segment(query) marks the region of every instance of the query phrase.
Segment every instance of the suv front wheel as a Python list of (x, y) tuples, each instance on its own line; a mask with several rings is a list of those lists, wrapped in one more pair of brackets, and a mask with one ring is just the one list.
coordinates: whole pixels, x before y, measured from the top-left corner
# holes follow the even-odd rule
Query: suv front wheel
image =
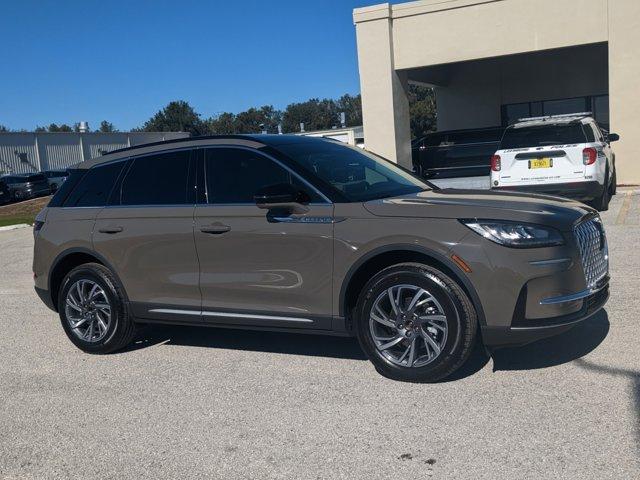
[(434, 382), (449, 376), (465, 362), (471, 352), (476, 338), (477, 322), (475, 310), (466, 294), (455, 281), (437, 269), (423, 264), (407, 263), (388, 267), (373, 277), (362, 290), (356, 308), (356, 325), (358, 339), (363, 349), (380, 373), (392, 379), (414, 382)]
[(110, 271), (102, 265), (94, 263), (89, 263), (78, 266), (68, 273), (63, 281), (58, 300), (58, 310), (65, 333), (76, 346), (85, 352), (98, 354), (111, 352), (123, 348), (131, 342), (135, 333), (135, 325), (127, 311), (125, 298), (122, 292)]

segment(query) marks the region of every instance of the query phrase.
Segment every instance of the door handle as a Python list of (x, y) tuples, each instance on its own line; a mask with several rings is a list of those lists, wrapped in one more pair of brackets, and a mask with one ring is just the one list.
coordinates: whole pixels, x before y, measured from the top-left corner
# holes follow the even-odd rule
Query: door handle
[(219, 224), (212, 224), (214, 225), (202, 226), (199, 230), (204, 233), (217, 235), (218, 234), (223, 234), (229, 232), (231, 229), (231, 227), (227, 225)]
[(119, 233), (123, 231), (123, 228), (118, 226), (113, 226), (115, 227), (107, 227), (101, 228), (98, 230), (100, 233), (111, 234)]

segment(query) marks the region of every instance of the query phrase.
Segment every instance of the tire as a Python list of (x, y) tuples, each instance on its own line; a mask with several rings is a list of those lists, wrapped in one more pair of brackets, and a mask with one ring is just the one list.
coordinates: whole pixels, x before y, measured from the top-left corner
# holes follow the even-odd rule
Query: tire
[[(87, 353), (100, 354), (109, 353), (123, 348), (131, 342), (135, 334), (135, 324), (128, 312), (126, 298), (110, 270), (102, 265), (95, 263), (87, 263), (77, 267), (67, 274), (63, 281), (58, 297), (58, 310), (63, 328), (69, 339), (80, 349)], [(80, 302), (84, 298), (86, 303)], [(75, 329), (72, 325), (79, 325)]]
[(609, 177), (608, 172), (606, 173), (603, 191), (601, 195), (597, 198), (590, 202), (591, 206), (599, 211), (607, 211), (609, 206), (610, 198), (610, 194)]
[(610, 198), (617, 194), (617, 174), (614, 166), (613, 175), (611, 181), (609, 194)]
[[(477, 317), (471, 301), (457, 283), (438, 269), (426, 265), (414, 263), (403, 263), (386, 268), (373, 277), (365, 286), (360, 294), (355, 311), (356, 333), (362, 348), (381, 375), (396, 380), (421, 383), (434, 382), (444, 379), (463, 365), (472, 351), (477, 335)], [(389, 295), (389, 290), (398, 301), (394, 302), (402, 311), (394, 311)], [(412, 302), (419, 306), (410, 309)], [(395, 342), (390, 348), (386, 346)]]

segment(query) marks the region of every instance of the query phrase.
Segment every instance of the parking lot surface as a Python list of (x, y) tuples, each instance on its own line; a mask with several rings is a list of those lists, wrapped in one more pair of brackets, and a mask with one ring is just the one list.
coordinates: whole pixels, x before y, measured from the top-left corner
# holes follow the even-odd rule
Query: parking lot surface
[(455, 379), (432, 385), (398, 383), (381, 377), (365, 359), (354, 339), (198, 328), (159, 327), (142, 329), (135, 344), (125, 352), (104, 356), (90, 356), (79, 351), (66, 339), (56, 315), (41, 304), (33, 291), (30, 267), (33, 241), (30, 228), (0, 233), (0, 478), (99, 478), (352, 479), (356, 478), (545, 479), (640, 479), (640, 339), (639, 300), (640, 191), (620, 191), (603, 217), (608, 231), (612, 268), (611, 298), (605, 311), (563, 335), (520, 348), (497, 351), (488, 359), (479, 350)]

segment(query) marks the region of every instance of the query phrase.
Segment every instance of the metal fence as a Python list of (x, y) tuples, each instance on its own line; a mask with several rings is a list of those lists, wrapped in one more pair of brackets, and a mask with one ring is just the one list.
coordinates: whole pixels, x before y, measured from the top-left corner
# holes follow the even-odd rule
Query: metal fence
[(59, 132), (54, 133), (44, 132), (0, 132), (0, 174), (15, 173), (28, 173), (49, 170), (65, 169), (84, 160), (96, 157), (117, 149), (161, 141), (188, 137), (189, 133), (179, 132), (125, 132), (103, 133), (96, 132), (76, 133)]

